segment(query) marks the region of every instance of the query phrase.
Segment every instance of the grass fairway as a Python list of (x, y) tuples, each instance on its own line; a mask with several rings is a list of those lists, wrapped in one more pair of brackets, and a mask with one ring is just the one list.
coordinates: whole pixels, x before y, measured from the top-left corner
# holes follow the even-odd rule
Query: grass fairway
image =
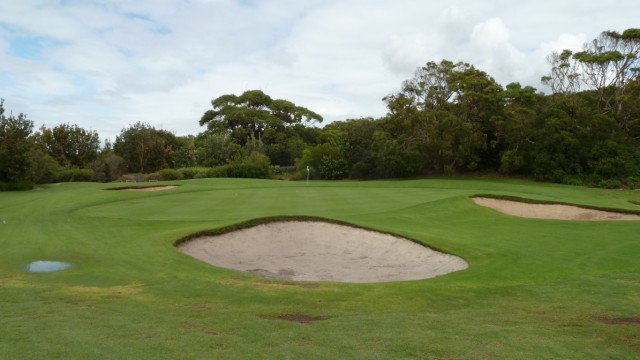
[[(640, 357), (640, 221), (581, 222), (527, 219), (508, 216), (472, 203), (471, 194), (493, 194), (614, 208), (639, 209), (640, 192), (590, 189), (510, 180), (461, 179), (354, 182), (287, 182), (262, 180), (206, 179), (176, 182), (176, 189), (151, 192), (104, 191), (110, 184), (81, 183), (52, 185), (36, 191), (0, 193), (0, 359), (218, 359), (325, 359), (372, 358), (387, 359), (629, 359)], [(300, 283), (265, 279), (241, 272), (213, 267), (179, 252), (172, 244), (186, 235), (257, 218), (278, 215), (307, 215), (331, 218), (406, 236), (465, 258), (470, 266), (467, 270), (428, 280), (374, 284)], [(26, 273), (26, 265), (35, 260), (55, 260), (73, 263), (70, 269), (48, 273)]]

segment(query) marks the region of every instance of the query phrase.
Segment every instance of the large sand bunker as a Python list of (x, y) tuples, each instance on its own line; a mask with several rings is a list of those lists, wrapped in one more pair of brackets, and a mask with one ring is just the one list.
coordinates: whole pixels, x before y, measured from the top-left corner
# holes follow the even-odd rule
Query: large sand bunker
[(178, 248), (183, 252), (203, 261), (217, 266), (250, 272), (261, 276), (293, 280), (316, 281), (330, 281), (363, 283), (426, 279), (465, 269), (469, 266), (462, 258), (436, 251), (406, 239), (390, 235), (348, 226), (318, 221), (280, 221), (260, 225), (214, 236), (199, 237), (179, 244)]
[(515, 216), (531, 218), (546, 219), (569, 220), (595, 221), (610, 220), (640, 220), (640, 215), (592, 209), (569, 205), (557, 204), (535, 204), (516, 201), (483, 197), (474, 197), (473, 201), (479, 205), (491, 208), (506, 214)]

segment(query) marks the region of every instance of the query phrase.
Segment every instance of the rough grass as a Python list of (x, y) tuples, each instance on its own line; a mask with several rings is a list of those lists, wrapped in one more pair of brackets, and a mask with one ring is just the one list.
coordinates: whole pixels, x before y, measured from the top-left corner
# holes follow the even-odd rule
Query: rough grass
[[(612, 209), (637, 210), (638, 191), (602, 190), (510, 180), (470, 179), (305, 183), (259, 180), (202, 179), (171, 182), (180, 186), (170, 191), (148, 192), (103, 191), (113, 185), (82, 183), (51, 185), (40, 191), (0, 193), (0, 359), (214, 358), (300, 358), (487, 359), (506, 358), (533, 359), (640, 358), (640, 272), (638, 265), (640, 222), (579, 222), (517, 218), (475, 205), (470, 197), (477, 194), (512, 197)], [(470, 264), (470, 269), (429, 280), (374, 284), (304, 283), (268, 279), (204, 264), (175, 250), (175, 242), (194, 233), (212, 231), (259, 218), (310, 215), (402, 235), (465, 258)], [(55, 273), (25, 273), (25, 266), (33, 260), (69, 261), (74, 267)]]

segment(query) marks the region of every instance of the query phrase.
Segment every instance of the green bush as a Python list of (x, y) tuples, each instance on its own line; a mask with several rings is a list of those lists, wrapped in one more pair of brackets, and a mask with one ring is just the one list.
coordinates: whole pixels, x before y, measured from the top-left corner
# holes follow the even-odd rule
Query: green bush
[(33, 183), (28, 181), (20, 181), (18, 182), (13, 182), (9, 183), (5, 182), (0, 182), (0, 191), (16, 191), (31, 190), (33, 187)]
[(354, 179), (365, 179), (370, 178), (373, 174), (374, 169), (372, 165), (368, 163), (363, 161), (359, 161), (352, 166), (349, 172), (349, 178)]
[(568, 185), (581, 186), (585, 184), (585, 180), (575, 175), (565, 175), (562, 179), (562, 184)]
[(621, 187), (622, 186), (622, 182), (620, 180), (616, 179), (604, 179), (606, 180), (602, 180), (597, 183), (596, 184), (597, 187), (609, 189), (616, 189)]
[(217, 178), (228, 177), (227, 175), (227, 171), (228, 165), (224, 165), (222, 166), (218, 166), (210, 168), (203, 168), (196, 174), (194, 176), (195, 179), (206, 178)]
[(124, 163), (124, 159), (112, 152), (108, 152), (101, 155), (97, 160), (92, 163), (92, 167), (94, 171), (97, 181), (102, 182), (110, 182), (118, 180), (123, 174), (125, 168)]
[(51, 156), (42, 151), (38, 149), (33, 149), (31, 153), (32, 163), (31, 162), (32, 170), (32, 178), (33, 182), (38, 184), (51, 183), (55, 182), (56, 178), (56, 174), (60, 171), (61, 167)]
[(228, 174), (228, 170), (229, 166), (227, 165), (221, 165), (223, 166), (219, 166), (213, 167), (207, 171), (208, 177), (215, 178), (231, 177)]
[(297, 166), (282, 166), (276, 165), (269, 167), (269, 173), (271, 178), (274, 179), (291, 180), (294, 176), (297, 170)]
[(259, 164), (243, 163), (236, 164), (227, 165), (227, 177), (236, 178), (267, 178), (269, 175), (269, 170), (268, 166), (264, 166)]
[(196, 176), (200, 173), (207, 170), (207, 168), (203, 167), (189, 167), (187, 168), (182, 168), (178, 169), (178, 171), (183, 174), (182, 175), (184, 179), (192, 179), (197, 178)]
[(204, 169), (194, 175), (194, 179), (199, 179), (206, 178), (210, 177), (208, 175), (208, 170), (206, 169)]
[(632, 176), (625, 179), (625, 183), (628, 189), (640, 189), (640, 177), (636, 176)]
[(59, 171), (56, 175), (56, 180), (59, 182), (90, 182), (96, 180), (95, 174), (93, 169), (87, 169), (70, 168), (64, 169)]
[(158, 170), (159, 180), (165, 181), (176, 180), (180, 180), (184, 179), (184, 177), (183, 173), (178, 170), (174, 169), (163, 169), (159, 171)]

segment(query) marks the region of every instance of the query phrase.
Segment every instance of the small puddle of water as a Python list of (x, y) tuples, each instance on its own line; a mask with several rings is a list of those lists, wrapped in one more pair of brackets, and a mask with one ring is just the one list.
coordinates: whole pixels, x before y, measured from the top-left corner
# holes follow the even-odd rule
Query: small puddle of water
[(68, 268), (72, 265), (66, 262), (54, 261), (44, 261), (35, 261), (27, 265), (27, 271), (32, 273), (37, 272), (53, 272), (63, 270)]

